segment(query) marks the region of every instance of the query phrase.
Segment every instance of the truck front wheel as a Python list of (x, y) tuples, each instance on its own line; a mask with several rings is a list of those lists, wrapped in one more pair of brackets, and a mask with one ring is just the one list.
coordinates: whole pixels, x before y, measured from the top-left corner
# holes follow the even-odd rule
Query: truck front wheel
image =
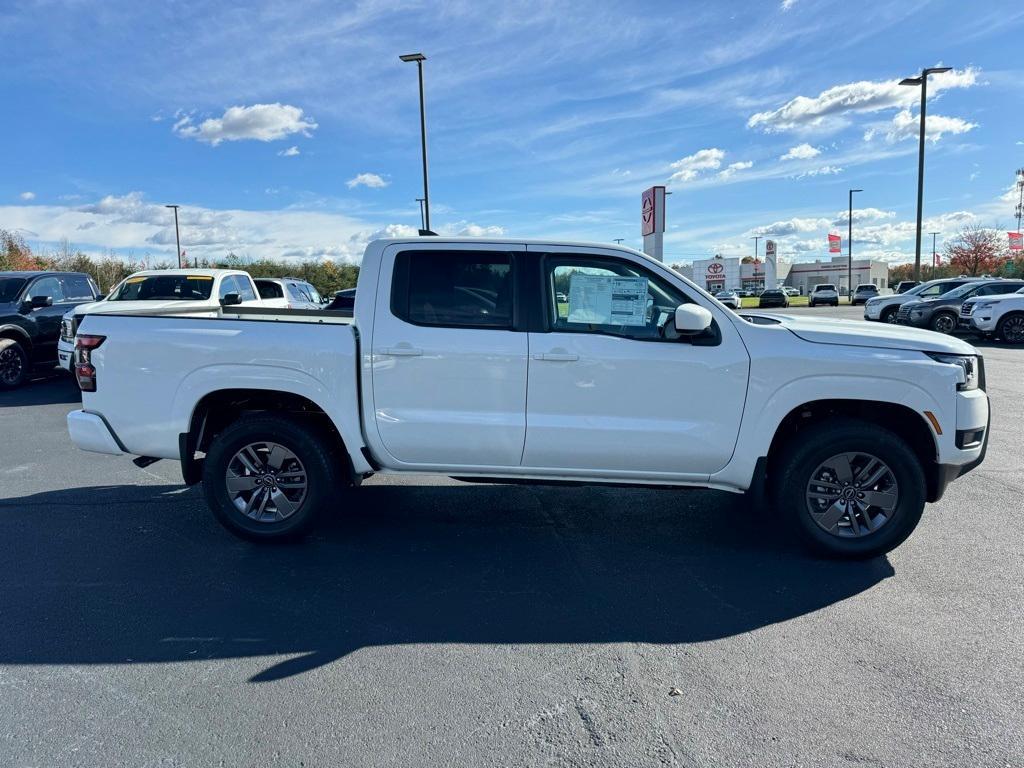
[(926, 492), (924, 475), (919, 457), (902, 438), (885, 428), (858, 420), (836, 417), (801, 430), (790, 438), (792, 444), (777, 461), (772, 472), (776, 506), (804, 544), (820, 555), (843, 558), (868, 558), (889, 552), (903, 542), (917, 526), (924, 508)]
[(27, 381), (29, 374), (29, 359), (23, 347), (14, 339), (0, 338), (0, 389), (15, 389)]
[(265, 541), (294, 539), (308, 532), (330, 500), (335, 488), (336, 465), (327, 439), (306, 423), (286, 417), (262, 414), (241, 419), (220, 433), (210, 445), (203, 467), (203, 486), (207, 503), (217, 520), (235, 535), (252, 540)]

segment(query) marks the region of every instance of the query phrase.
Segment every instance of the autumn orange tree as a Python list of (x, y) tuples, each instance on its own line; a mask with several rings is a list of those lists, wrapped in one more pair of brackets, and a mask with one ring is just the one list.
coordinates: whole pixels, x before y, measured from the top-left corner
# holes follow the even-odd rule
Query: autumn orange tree
[(957, 273), (974, 276), (983, 275), (994, 275), (1001, 272), (1007, 257), (1007, 250), (1004, 233), (975, 224), (968, 224), (963, 227), (956, 236), (947, 242), (944, 251), (944, 257)]

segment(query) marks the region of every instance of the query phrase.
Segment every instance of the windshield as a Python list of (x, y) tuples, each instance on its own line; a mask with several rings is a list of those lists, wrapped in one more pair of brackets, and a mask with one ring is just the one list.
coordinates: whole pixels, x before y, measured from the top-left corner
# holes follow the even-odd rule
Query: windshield
[(11, 278), (0, 278), (0, 302), (13, 302), (27, 281), (24, 278), (16, 277)]
[(214, 277), (205, 275), (177, 275), (156, 275), (129, 277), (107, 297), (107, 301), (179, 300), (206, 300), (211, 297)]

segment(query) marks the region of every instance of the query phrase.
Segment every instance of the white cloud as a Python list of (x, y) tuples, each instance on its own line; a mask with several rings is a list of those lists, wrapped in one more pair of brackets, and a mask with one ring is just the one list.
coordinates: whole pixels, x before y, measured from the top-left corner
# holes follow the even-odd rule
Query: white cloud
[(19, 196), (22, 200), (29, 201), (36, 199), (36, 194), (31, 191), (24, 191)]
[(215, 146), (224, 141), (250, 140), (269, 141), (278, 140), (297, 133), (307, 136), (319, 126), (311, 119), (305, 118), (302, 109), (294, 106), (276, 103), (229, 107), (220, 118), (209, 118), (195, 126), (190, 113), (179, 117), (172, 129), (179, 137), (196, 139)]
[(376, 189), (383, 188), (389, 185), (389, 182), (379, 175), (372, 173), (361, 173), (346, 182), (349, 189), (352, 189), (360, 185)]
[(785, 12), (789, 10), (796, 4), (797, 0), (782, 0), (780, 5), (780, 9)]
[(749, 169), (754, 165), (753, 161), (740, 161), (728, 165), (727, 168), (719, 172), (718, 176), (723, 179), (727, 179), (729, 178), (739, 171)]
[[(895, 212), (882, 210), (877, 208), (869, 207), (870, 208), (853, 209), (853, 219), (854, 223), (858, 223), (866, 221), (890, 219), (895, 217)], [(845, 210), (837, 213), (833, 223), (837, 226), (841, 224), (846, 224), (849, 218), (849, 212)]]
[[(841, 126), (846, 122), (844, 116), (851, 113), (869, 113), (887, 109), (907, 108), (920, 99), (919, 89), (899, 85), (899, 79), (884, 81), (861, 81), (834, 86), (823, 91), (814, 97), (798, 96), (774, 110), (756, 113), (749, 118), (746, 126), (771, 133), (831, 127)], [(929, 81), (930, 93), (934, 95), (952, 88), (969, 88), (977, 83), (978, 69), (968, 68), (934, 76)]]
[(483, 226), (473, 223), (465, 221), (460, 221), (440, 228), (439, 232), (442, 234), (461, 237), (500, 237), (504, 236), (505, 232), (504, 228), (496, 225)]
[[(927, 115), (926, 120), (926, 139), (936, 143), (945, 133), (956, 135), (965, 133), (977, 127), (977, 123), (972, 123), (960, 118), (937, 115)], [(885, 130), (884, 136), (887, 142), (892, 143), (908, 139), (915, 139), (919, 137), (920, 123), (919, 116), (912, 114), (908, 108), (897, 113)], [(870, 141), (878, 134), (878, 129), (873, 127), (867, 130), (864, 135), (865, 141)]]
[(804, 232), (810, 232), (828, 228), (832, 222), (826, 218), (802, 218), (797, 217), (777, 222), (750, 230), (749, 236), (784, 236)]
[(300, 151), (298, 147), (294, 145), (286, 149), (280, 151), (276, 154), (283, 157), (292, 157), (300, 155)]
[(830, 165), (825, 165), (818, 168), (812, 169), (792, 176), (792, 178), (801, 179), (808, 177), (814, 177), (824, 175), (833, 175), (841, 173), (844, 169), (841, 167)]
[(673, 171), (669, 181), (690, 181), (696, 179), (703, 171), (719, 169), (726, 153), (722, 150), (717, 148), (709, 148), (700, 150), (693, 154), (671, 163), (670, 167)]
[(820, 154), (822, 151), (807, 143), (803, 143), (789, 149), (786, 154), (782, 155), (779, 159), (784, 161), (791, 160), (805, 160), (813, 158)]

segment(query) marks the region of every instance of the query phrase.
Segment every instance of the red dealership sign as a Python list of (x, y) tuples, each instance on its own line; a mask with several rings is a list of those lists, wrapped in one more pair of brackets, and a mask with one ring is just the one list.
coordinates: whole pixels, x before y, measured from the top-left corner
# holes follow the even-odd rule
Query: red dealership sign
[(1008, 232), (1009, 245), (1009, 249), (1016, 251), (1024, 250), (1024, 235), (1020, 232)]
[(828, 234), (829, 252), (832, 253), (841, 253), (841, 239), (839, 235)]

